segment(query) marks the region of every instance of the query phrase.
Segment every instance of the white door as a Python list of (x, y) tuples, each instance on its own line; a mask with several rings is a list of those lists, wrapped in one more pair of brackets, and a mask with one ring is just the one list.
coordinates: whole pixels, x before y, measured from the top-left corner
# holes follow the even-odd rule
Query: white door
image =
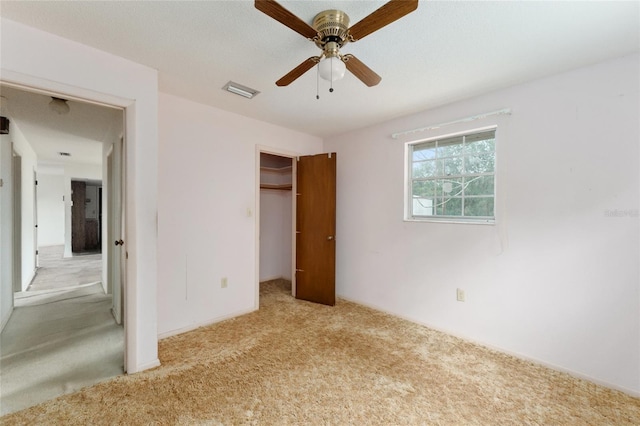
[(13, 239), (13, 284), (14, 292), (22, 292), (22, 214), (22, 166), (21, 157), (13, 150), (13, 163), (12, 167), (13, 175)]
[(38, 254), (39, 256), (38, 243), (38, 220), (37, 199), (38, 185), (37, 174), (34, 169), (33, 176), (34, 187), (33, 204), (33, 214), (35, 224), (34, 225), (34, 248), (35, 246), (34, 257), (35, 255), (34, 264), (37, 271), (39, 259)]
[(114, 143), (113, 149), (108, 157), (109, 199), (109, 222), (110, 228), (108, 246), (108, 269), (109, 267), (108, 275), (109, 279), (108, 288), (112, 291), (113, 299), (113, 314), (115, 319), (118, 324), (122, 324), (123, 296), (123, 272), (124, 258), (126, 251), (123, 246), (123, 200), (122, 187), (123, 181), (122, 177), (123, 165), (123, 142), (121, 138), (118, 142)]

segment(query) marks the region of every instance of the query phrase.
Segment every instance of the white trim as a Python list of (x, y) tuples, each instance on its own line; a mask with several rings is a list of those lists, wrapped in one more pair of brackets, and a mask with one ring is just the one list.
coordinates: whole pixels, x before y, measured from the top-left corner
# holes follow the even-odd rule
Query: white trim
[(27, 299), (32, 297), (36, 297), (45, 294), (49, 294), (65, 292), (75, 290), (82, 288), (89, 287), (97, 284), (101, 284), (101, 280), (89, 283), (76, 285), (49, 289), (36, 290), (32, 290), (19, 292), (14, 293), (14, 299)]
[[(7, 84), (20, 89), (34, 91), (41, 93), (50, 93), (59, 94), (69, 99), (76, 99), (95, 103), (100, 105), (123, 108), (125, 112), (125, 128), (126, 139), (123, 146), (136, 140), (136, 135), (132, 125), (127, 130), (127, 121), (136, 125), (135, 115), (136, 101), (90, 90), (77, 86), (52, 81), (12, 71), (4, 68), (0, 68), (0, 80), (3, 84)], [(134, 302), (137, 285), (133, 280), (129, 280), (126, 264), (122, 266), (126, 282), (125, 287), (125, 306), (129, 303), (129, 311), (125, 313), (127, 320), (124, 325), (125, 341), (123, 358), (126, 372), (132, 372), (143, 371), (142, 367), (137, 365), (138, 342), (134, 331), (137, 326), (138, 309)], [(123, 178), (127, 185), (125, 176), (127, 158), (126, 151), (123, 155)], [(125, 211), (125, 226), (130, 221)], [(131, 117), (128, 121), (126, 116)]]
[(532, 362), (541, 366), (557, 371), (568, 374), (576, 378), (588, 381), (597, 385), (620, 391), (634, 397), (640, 397), (640, 391), (630, 389), (566, 368), (529, 356), (475, 339), (471, 337), (455, 332), (445, 328), (434, 326), (428, 323), (416, 320), (408, 316), (398, 314), (379, 306), (358, 301), (349, 298), (342, 295), (337, 295), (339, 299), (366, 307), (431, 329), (489, 349), (495, 351), (512, 356), (516, 358)]
[[(255, 154), (255, 193), (255, 207), (254, 209), (255, 231), (255, 301), (254, 306), (257, 311), (259, 307), (260, 277), (260, 177), (261, 164), (260, 154), (263, 153), (290, 158), (292, 159), (292, 194), (296, 195), (297, 181), (297, 160), (301, 154), (300, 153), (257, 144)], [(291, 281), (292, 287), (292, 296), (295, 297), (296, 285), (295, 277), (296, 259), (296, 197), (292, 195), (292, 226), (291, 231), (292, 237)]]
[(235, 318), (244, 315), (257, 311), (258, 310), (253, 308), (249, 309), (240, 311), (227, 315), (226, 315), (184, 327), (164, 332), (158, 334), (158, 340), (162, 339), (192, 331), (199, 328), (204, 327), (227, 320)]
[(36, 273), (37, 271), (35, 268), (31, 273), (28, 281), (22, 281), (24, 282), (28, 282), (28, 283), (26, 287), (27, 288), (31, 285), (33, 281), (36, 277)]
[(420, 216), (416, 217), (412, 216), (413, 217), (404, 218), (403, 222), (423, 223), (427, 222), (432, 223), (462, 224), (477, 225), (496, 225), (496, 219), (458, 219), (445, 217), (441, 218), (438, 216), (432, 218), (427, 216), (421, 217)]
[(134, 374), (137, 372), (141, 372), (148, 369), (159, 367), (161, 364), (159, 359), (158, 358), (153, 361), (137, 366), (138, 367), (136, 371), (128, 372), (125, 373), (128, 375)]
[(0, 331), (1, 333), (8, 322), (13, 312), (14, 308), (13, 300), (10, 308), (3, 318), (2, 318), (0, 327)]
[(402, 136), (407, 136), (405, 135), (416, 133), (437, 129), (451, 125), (465, 122), (469, 122), (488, 117), (492, 116), (501, 115), (511, 115), (511, 108), (505, 108), (503, 109), (494, 111), (475, 115), (459, 119), (437, 124), (410, 130), (394, 133), (390, 136), (394, 139), (397, 139)]
[(4, 68), (0, 68), (0, 72), (2, 84), (22, 90), (43, 94), (49, 96), (53, 94), (68, 99), (75, 100), (100, 106), (114, 108), (125, 108), (130, 106), (135, 103), (135, 100), (112, 95), (76, 86), (73, 86), (20, 73)]

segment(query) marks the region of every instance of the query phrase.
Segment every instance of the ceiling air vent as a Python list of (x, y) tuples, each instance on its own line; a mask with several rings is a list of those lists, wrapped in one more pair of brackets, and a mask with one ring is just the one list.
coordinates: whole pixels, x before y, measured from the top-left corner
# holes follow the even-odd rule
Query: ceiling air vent
[(229, 81), (222, 89), (237, 95), (242, 96), (246, 98), (251, 99), (261, 92), (254, 89)]

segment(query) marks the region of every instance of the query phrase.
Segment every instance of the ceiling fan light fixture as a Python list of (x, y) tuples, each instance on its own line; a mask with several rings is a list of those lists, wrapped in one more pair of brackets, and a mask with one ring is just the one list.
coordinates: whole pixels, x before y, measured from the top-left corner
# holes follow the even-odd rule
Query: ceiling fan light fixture
[[(255, 8), (262, 12), (311, 41), (322, 51), (321, 55), (308, 58), (276, 82), (278, 87), (287, 86), (311, 69), (319, 60), (318, 75), (324, 79), (332, 82), (343, 78), (346, 68), (357, 78), (370, 88), (380, 83), (381, 77), (350, 53), (344, 56), (340, 55), (339, 50), (347, 43), (352, 43), (357, 41), (416, 10), (418, 6), (419, 0), (390, 0), (352, 26), (347, 14), (339, 10), (326, 10), (317, 14), (311, 26), (274, 0), (255, 0)], [(344, 62), (348, 61), (348, 67)], [(332, 86), (330, 92), (334, 91)]]
[(70, 108), (68, 104), (67, 105), (67, 100), (55, 97), (52, 97), (52, 99), (49, 104), (49, 109), (61, 115), (67, 114), (70, 112)]
[(319, 73), (321, 78), (327, 81), (331, 81), (331, 82), (339, 80), (343, 78), (345, 74), (346, 70), (346, 66), (344, 62), (339, 58), (335, 56), (331, 56), (323, 59), (319, 63)]

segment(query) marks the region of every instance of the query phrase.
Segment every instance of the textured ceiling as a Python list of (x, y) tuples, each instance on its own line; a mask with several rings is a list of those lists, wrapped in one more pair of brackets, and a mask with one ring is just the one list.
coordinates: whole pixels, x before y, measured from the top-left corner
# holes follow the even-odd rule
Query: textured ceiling
[[(69, 100), (70, 110), (68, 114), (61, 115), (48, 108), (52, 98), (42, 94), (29, 92), (5, 86), (0, 86), (0, 94), (2, 98), (2, 113), (12, 117), (11, 130), (13, 134), (16, 124), (38, 156), (39, 165), (61, 165), (74, 163), (100, 165), (102, 161), (102, 143), (110, 136), (121, 134), (124, 120), (122, 110)], [(60, 152), (70, 153), (71, 157), (61, 156)]]
[[(445, 2), (421, 1), (416, 11), (359, 41), (345, 46), (341, 53), (352, 53), (383, 77), (377, 87), (369, 88), (351, 75), (334, 84), (335, 92), (329, 94), (327, 82), (320, 81), (320, 100), (316, 99), (316, 72), (312, 70), (286, 88), (277, 87), (274, 82), (305, 59), (319, 52), (313, 43), (254, 8), (253, 1), (165, 2), (2, 2), (0, 12), (2, 16), (121, 56), (159, 70), (160, 91), (322, 137), (334, 135), (392, 118), (640, 50), (640, 15), (638, 2)], [(317, 12), (329, 9), (341, 9), (350, 16), (352, 25), (382, 5), (386, 1), (280, 1), (286, 8), (310, 24)], [(262, 92), (251, 101), (220, 90), (229, 79)]]

